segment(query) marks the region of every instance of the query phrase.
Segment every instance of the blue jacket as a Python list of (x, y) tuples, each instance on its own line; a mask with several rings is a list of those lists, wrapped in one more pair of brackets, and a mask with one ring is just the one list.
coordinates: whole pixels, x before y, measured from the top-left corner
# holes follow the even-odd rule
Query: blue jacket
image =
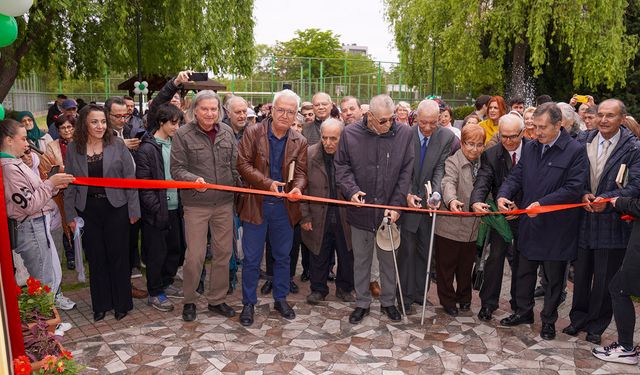
[[(637, 138), (626, 128), (620, 127), (621, 134), (620, 139), (608, 159), (605, 165), (595, 193), (595, 197), (637, 197), (640, 193), (640, 150)], [(580, 230), (579, 247), (586, 249), (619, 249), (626, 248), (629, 238), (632, 225), (620, 219), (619, 215), (609, 205), (606, 210), (600, 213), (590, 213), (585, 211)], [(626, 164), (628, 169), (628, 184), (621, 189), (617, 186), (615, 180), (621, 164)], [(588, 155), (587, 164), (591, 169), (591, 164), (597, 156), (593, 154), (593, 159), (589, 155), (589, 146), (599, 134), (598, 130), (590, 131), (584, 140)], [(590, 178), (587, 178), (583, 194), (592, 193), (592, 188)]]
[[(543, 145), (535, 140), (524, 145), (520, 160), (507, 179), (499, 189), (498, 198), (503, 197), (511, 200), (522, 190), (522, 209), (535, 202), (545, 205), (580, 203), (588, 172), (587, 155), (584, 147), (574, 139), (562, 128), (560, 136), (552, 147), (541, 157)], [(576, 259), (581, 209), (573, 209), (543, 214), (532, 218), (522, 214), (519, 225), (519, 248), (522, 254), (530, 260), (549, 261), (568, 261)]]

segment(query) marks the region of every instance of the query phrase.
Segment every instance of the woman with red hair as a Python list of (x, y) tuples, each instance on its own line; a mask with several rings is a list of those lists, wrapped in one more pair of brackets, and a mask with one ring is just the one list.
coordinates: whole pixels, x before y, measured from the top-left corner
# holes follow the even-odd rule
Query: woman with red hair
[(492, 96), (487, 105), (487, 119), (479, 123), (480, 126), (485, 129), (485, 144), (489, 141), (494, 134), (498, 131), (498, 122), (499, 118), (507, 113), (507, 108), (503, 97), (499, 96)]

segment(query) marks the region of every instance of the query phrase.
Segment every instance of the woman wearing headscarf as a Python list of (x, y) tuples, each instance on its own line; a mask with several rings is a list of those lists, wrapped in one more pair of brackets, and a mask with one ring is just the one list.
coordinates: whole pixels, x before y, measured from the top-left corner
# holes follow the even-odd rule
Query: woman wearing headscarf
[(43, 131), (39, 128), (32, 113), (28, 111), (17, 112), (16, 120), (22, 123), (25, 127), (27, 131), (27, 138), (40, 150), (44, 152), (47, 144), (53, 141), (53, 139), (50, 135)]

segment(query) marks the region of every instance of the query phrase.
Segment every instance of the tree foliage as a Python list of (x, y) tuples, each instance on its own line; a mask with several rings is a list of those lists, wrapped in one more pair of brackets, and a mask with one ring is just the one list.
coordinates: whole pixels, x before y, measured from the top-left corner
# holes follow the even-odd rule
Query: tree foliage
[(136, 19), (139, 11), (141, 16), (142, 68), (144, 74), (171, 74), (186, 68), (197, 70), (209, 69), (216, 73), (226, 72), (245, 74), (251, 71), (254, 54), (253, 45), (253, 0), (236, 0), (231, 2), (220, 0), (36, 0), (28, 15), (18, 18), (19, 36), (13, 45), (0, 49), (0, 99), (5, 96), (18, 73), (26, 74), (31, 71), (46, 72), (54, 68), (60, 77), (65, 77), (69, 72), (72, 76), (92, 78), (104, 75), (106, 70), (128, 73), (137, 71)]
[[(505, 82), (515, 77), (524, 70), (537, 76), (557, 66), (569, 65), (573, 79), (572, 85), (594, 88), (602, 85), (611, 88), (625, 83), (626, 71), (638, 48), (638, 36), (627, 34), (623, 18), (628, 4), (626, 0), (491, 0), (385, 0), (387, 16), (394, 30), (396, 44), (400, 53), (400, 59), (408, 74), (410, 80), (415, 83), (425, 80), (430, 74), (434, 45), (436, 50), (436, 64), (443, 66), (440, 78), (473, 87), (476, 92), (492, 89), (496, 92), (503, 92)], [(566, 59), (559, 61), (550, 60), (549, 51), (553, 47)]]

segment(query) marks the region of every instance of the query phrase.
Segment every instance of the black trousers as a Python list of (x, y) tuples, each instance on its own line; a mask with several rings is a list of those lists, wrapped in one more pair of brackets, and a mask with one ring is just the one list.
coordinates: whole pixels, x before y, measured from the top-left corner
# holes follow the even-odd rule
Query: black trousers
[(610, 324), (613, 313), (611, 298), (609, 291), (609, 285), (611, 280), (620, 267), (624, 258), (625, 249), (600, 249), (596, 250), (586, 249), (578, 249), (578, 255), (574, 265), (574, 286), (572, 308), (570, 314), (571, 324), (577, 328), (593, 334), (602, 334)]
[(90, 290), (93, 312), (105, 312), (113, 309), (117, 312), (127, 312), (133, 308), (131, 292), (129, 256), (129, 232), (130, 226), (127, 205), (116, 208), (112, 206), (106, 198), (95, 198), (87, 197), (85, 210), (78, 213), (85, 223), (82, 241), (90, 272)]
[(173, 283), (178, 268), (181, 264), (181, 260), (184, 256), (185, 249), (183, 245), (183, 240), (182, 219), (178, 213), (178, 210), (169, 210), (169, 228), (161, 230), (145, 222), (142, 225), (142, 247), (147, 257), (146, 269), (147, 287), (150, 296), (156, 296), (163, 293), (164, 289)]
[[(141, 220), (138, 220), (135, 224), (130, 224), (129, 237), (129, 247), (130, 251), (129, 256), (129, 263), (131, 268), (137, 267), (136, 268), (140, 269), (141, 265), (141, 259), (139, 249), (139, 242), (141, 227)], [(144, 249), (143, 254), (142, 260), (146, 265), (146, 260), (144, 256)]]
[[(295, 275), (300, 251), (301, 239), (301, 229), (300, 224), (294, 225), (294, 233), (292, 246), (290, 254), (290, 276), (292, 280)], [(269, 239), (269, 235), (267, 233), (266, 242), (266, 252), (265, 254), (266, 272), (270, 279), (273, 275), (273, 266), (275, 261), (272, 255), (272, 251)]]
[(622, 279), (621, 275), (618, 271), (610, 281), (609, 288), (616, 325), (618, 333), (618, 342), (626, 348), (628, 349), (633, 348), (635, 323), (636, 318), (634, 305), (630, 295), (622, 291)]
[[(442, 236), (434, 235), (437, 282), (437, 290), (440, 303), (443, 307), (455, 307), (456, 304), (471, 303), (472, 297), (472, 270), (476, 255), (476, 246), (475, 242), (461, 242), (449, 239)], [(454, 279), (456, 285), (454, 288)]]
[(417, 231), (414, 233), (402, 228), (401, 237), (401, 241), (397, 256), (399, 276), (402, 288), (404, 304), (409, 307), (413, 302), (419, 302), (421, 305), (424, 295), (424, 291), (426, 276), (432, 221), (433, 219), (424, 214), (420, 221)]
[(329, 294), (329, 289), (327, 284), (328, 278), (328, 274), (327, 270), (331, 260), (334, 256), (334, 250), (337, 254), (337, 261), (338, 265), (335, 282), (336, 288), (348, 292), (352, 291), (354, 287), (353, 254), (348, 248), (341, 223), (331, 224), (325, 221), (325, 231), (321, 247), (318, 254), (311, 253), (310, 270), (310, 287), (312, 292), (318, 292), (325, 296)]
[(511, 263), (512, 275), (510, 289), (511, 298), (510, 302), (514, 311), (516, 306), (517, 277), (519, 260), (519, 252), (517, 248), (517, 241), (515, 238), (513, 244), (507, 243), (497, 231), (490, 231), (490, 253), (486, 261), (484, 271), (484, 281), (479, 294), (483, 308), (487, 308), (494, 312), (499, 306), (499, 300), (500, 296), (504, 270), (504, 262), (511, 247), (513, 256)]
[(543, 323), (555, 324), (558, 317), (558, 313), (557, 309), (559, 305), (563, 287), (568, 261), (542, 261), (530, 260), (521, 253), (518, 266), (517, 283), (518, 285), (516, 293), (517, 314), (524, 315), (533, 314), (533, 309), (535, 304), (534, 297), (534, 291), (536, 286), (538, 265), (542, 266), (549, 282), (545, 288), (544, 305), (540, 315)]
[(66, 261), (75, 261), (75, 250), (72, 243), (64, 233), (62, 237), (62, 242), (66, 259), (68, 260)]

